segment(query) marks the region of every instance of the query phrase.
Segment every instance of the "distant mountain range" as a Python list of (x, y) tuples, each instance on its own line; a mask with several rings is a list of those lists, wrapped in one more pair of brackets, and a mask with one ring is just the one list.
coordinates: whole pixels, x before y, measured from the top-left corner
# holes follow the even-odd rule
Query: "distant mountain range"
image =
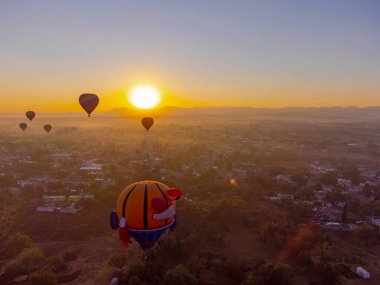
[(159, 109), (149, 110), (138, 110), (126, 108), (118, 108), (107, 112), (105, 114), (132, 117), (151, 116), (162, 117), (160, 116), (171, 117), (240, 117), (259, 117), (280, 119), (281, 118), (298, 119), (296, 118), (319, 119), (337, 119), (360, 120), (380, 120), (380, 106), (374, 106), (365, 108), (355, 107), (287, 107), (278, 109), (268, 108), (240, 107), (194, 107), (190, 108), (172, 107), (164, 107)]

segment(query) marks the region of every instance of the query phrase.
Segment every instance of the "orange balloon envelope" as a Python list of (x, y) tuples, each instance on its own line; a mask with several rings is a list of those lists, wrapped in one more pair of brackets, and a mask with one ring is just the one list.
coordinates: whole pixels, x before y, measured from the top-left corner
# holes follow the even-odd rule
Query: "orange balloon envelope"
[(35, 116), (35, 112), (33, 111), (28, 111), (26, 112), (26, 116), (31, 122), (33, 120)]
[(93, 112), (98, 105), (99, 103), (99, 99), (97, 95), (89, 93), (86, 93), (79, 96), (79, 102), (83, 109), (88, 113), (88, 117), (90, 117), (92, 112)]
[(24, 130), (25, 132), (26, 127), (27, 129), (27, 124), (25, 123), (20, 123), (19, 126), (23, 132)]
[(48, 133), (51, 131), (52, 127), (50, 124), (45, 124), (43, 128), (44, 128), (44, 130)]
[(150, 117), (145, 117), (143, 118), (142, 118), (141, 122), (144, 127), (148, 132), (149, 130), (152, 126), (154, 122), (154, 119)]
[(181, 190), (177, 189), (169, 194), (171, 188), (161, 182), (155, 181), (140, 181), (132, 184), (126, 187), (120, 194), (117, 201), (117, 210), (111, 213), (111, 226), (113, 230), (119, 228), (119, 235), (122, 245), (127, 246), (131, 237), (137, 241), (143, 249), (153, 246), (159, 239), (163, 233), (173, 228), (176, 223), (175, 206), (175, 202), (182, 194)]

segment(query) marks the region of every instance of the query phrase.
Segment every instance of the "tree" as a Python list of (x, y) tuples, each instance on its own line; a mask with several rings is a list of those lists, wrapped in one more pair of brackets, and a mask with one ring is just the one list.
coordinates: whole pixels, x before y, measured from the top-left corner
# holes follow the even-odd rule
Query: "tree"
[(341, 273), (339, 269), (338, 265), (331, 263), (322, 263), (317, 269), (317, 277), (312, 280), (311, 280), (310, 284), (315, 285), (320, 284), (329, 285), (333, 285), (338, 284), (338, 279)]
[(336, 203), (334, 202), (340, 201), (344, 199), (344, 197), (340, 189), (339, 189), (336, 188), (331, 191), (326, 193), (325, 199), (330, 202), (334, 204)]
[(284, 230), (284, 226), (280, 226), (279, 224), (273, 222), (269, 222), (264, 224), (259, 231), (259, 238), (262, 242), (273, 245), (278, 246), (282, 244), (286, 239), (287, 238), (287, 234)]
[(122, 253), (114, 253), (109, 260), (108, 264), (111, 266), (117, 267), (117, 268), (121, 269), (123, 266), (127, 264), (128, 258), (126, 254)]
[(128, 270), (128, 276), (135, 276), (139, 278), (140, 280), (146, 277), (146, 265), (142, 262), (134, 262), (130, 264), (129, 263)]
[(16, 262), (7, 266), (4, 271), (4, 276), (8, 279), (12, 279), (21, 274), (22, 274), (26, 273), (21, 263), (22, 262)]
[(31, 239), (28, 235), (17, 233), (9, 238), (5, 244), (5, 249), (6, 255), (11, 256), (13, 256), (21, 252), (23, 249), (31, 247), (33, 243)]
[(195, 276), (188, 271), (183, 265), (180, 264), (175, 267), (167, 271), (164, 278), (164, 284), (169, 285), (174, 285), (172, 284), (179, 285), (193, 285), (197, 284), (197, 280)]
[(53, 273), (51, 271), (45, 270), (41, 270), (41, 271), (30, 274), (29, 279), (31, 285), (53, 285), (57, 284), (57, 276)]
[(341, 219), (342, 223), (347, 223), (347, 203), (345, 203), (344, 207), (343, 207)]
[(335, 172), (331, 173), (330, 171), (330, 173), (326, 173), (321, 175), (320, 180), (320, 181), (323, 185), (327, 185), (334, 186), (336, 184), (337, 180), (337, 176)]
[(67, 266), (61, 256), (51, 256), (47, 258), (46, 263), (46, 268), (51, 271), (57, 274), (63, 272), (67, 269)]
[(371, 186), (367, 183), (366, 183), (362, 191), (362, 194), (366, 196), (366, 197), (370, 197), (372, 193), (372, 191)]
[(40, 250), (36, 249), (31, 251), (20, 261), (26, 272), (34, 272), (34, 271), (42, 269), (44, 267), (46, 260), (44, 253)]
[(358, 226), (354, 233), (356, 236), (362, 240), (368, 245), (377, 243), (379, 238), (379, 234), (378, 229), (374, 228), (371, 226), (367, 224), (363, 224), (363, 225)]
[(145, 285), (146, 283), (140, 280), (140, 278), (136, 276), (133, 276), (129, 278), (128, 281), (128, 285)]
[(286, 264), (280, 263), (265, 263), (261, 265), (255, 270), (248, 272), (246, 278), (243, 283), (245, 285), (285, 285), (290, 284), (291, 279), (293, 275), (293, 273), (290, 266)]

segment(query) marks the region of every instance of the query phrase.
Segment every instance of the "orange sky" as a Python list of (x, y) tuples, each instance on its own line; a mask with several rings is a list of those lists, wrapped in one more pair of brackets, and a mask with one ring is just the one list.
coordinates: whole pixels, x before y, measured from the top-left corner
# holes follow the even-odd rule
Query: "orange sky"
[(7, 1), (0, 3), (0, 34), (1, 42), (0, 65), (0, 112), (24, 112), (30, 109), (43, 112), (61, 112), (82, 111), (77, 101), (81, 93), (94, 93), (100, 96), (99, 111), (129, 106), (126, 96), (127, 91), (138, 84), (148, 84), (156, 87), (164, 95), (160, 106), (241, 106), (264, 107), (309, 106), (369, 106), (380, 105), (380, 39), (378, 35), (380, 3), (350, 0), (345, 1), (344, 6), (326, 1), (238, 1), (179, 1), (170, 0), (159, 4), (154, 0), (138, 1), (93, 1), (91, 7), (79, 1), (58, 1), (39, 0), (27, 2)]

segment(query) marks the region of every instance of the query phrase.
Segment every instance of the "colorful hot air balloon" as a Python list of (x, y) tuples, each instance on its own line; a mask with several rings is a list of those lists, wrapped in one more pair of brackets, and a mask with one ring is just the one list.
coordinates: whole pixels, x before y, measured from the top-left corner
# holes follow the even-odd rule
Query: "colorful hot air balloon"
[(23, 132), (24, 130), (25, 132), (26, 127), (27, 129), (27, 124), (25, 123), (20, 123), (19, 126)]
[(140, 181), (132, 184), (126, 187), (120, 194), (117, 201), (117, 210), (112, 212), (110, 218), (111, 228), (115, 230), (119, 228), (119, 237), (123, 246), (128, 246), (131, 237), (137, 241), (143, 249), (151, 247), (155, 244), (163, 233), (174, 227), (176, 223), (175, 208), (175, 201), (179, 199), (182, 194), (181, 190), (174, 188), (170, 188), (161, 182), (153, 181)]
[(26, 116), (31, 122), (33, 120), (35, 116), (35, 112), (33, 111), (28, 111), (26, 112)]
[(48, 133), (51, 131), (52, 127), (50, 124), (45, 124), (43, 127), (47, 134)]
[(144, 127), (148, 132), (149, 130), (152, 126), (154, 122), (154, 119), (150, 117), (145, 117), (143, 118), (142, 118), (141, 122)]
[(79, 96), (79, 102), (83, 109), (88, 113), (88, 117), (90, 117), (92, 112), (93, 112), (98, 105), (99, 103), (99, 99), (97, 95), (88, 93), (86, 93)]

